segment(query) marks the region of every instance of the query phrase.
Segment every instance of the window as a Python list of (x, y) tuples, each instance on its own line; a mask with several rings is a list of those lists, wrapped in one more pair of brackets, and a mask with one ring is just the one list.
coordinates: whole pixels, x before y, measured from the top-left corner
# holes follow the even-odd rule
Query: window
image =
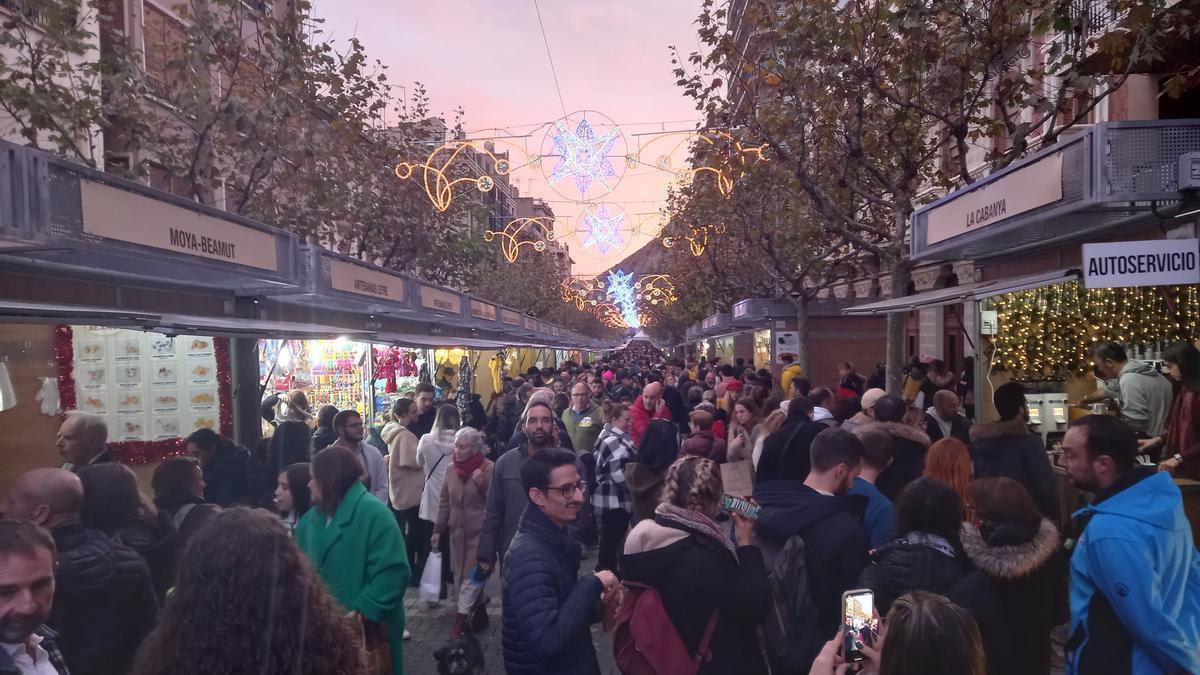
[(151, 85), (157, 88), (164, 89), (175, 82), (177, 76), (172, 72), (171, 63), (177, 58), (186, 40), (184, 28), (178, 20), (150, 4), (144, 4), (145, 15), (143, 31), (144, 37), (145, 70)]

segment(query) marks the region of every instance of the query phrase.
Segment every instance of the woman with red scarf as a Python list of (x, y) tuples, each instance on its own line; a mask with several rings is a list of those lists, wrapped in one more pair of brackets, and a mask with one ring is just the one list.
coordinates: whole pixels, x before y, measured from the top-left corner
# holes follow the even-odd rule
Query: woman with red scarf
[(1168, 471), (1177, 476), (1200, 480), (1200, 352), (1191, 342), (1183, 341), (1173, 345), (1164, 352), (1163, 358), (1166, 374), (1179, 385), (1167, 422), (1165, 432), (1160, 436), (1138, 442), (1143, 450), (1161, 446), (1159, 469)]
[[(454, 582), (453, 593), (448, 597), (457, 598), (463, 581), (469, 577), (475, 564), (479, 540), (483, 524), (494, 463), (484, 456), (486, 443), (480, 431), (470, 427), (464, 427), (455, 433), (451, 470), (446, 471), (439, 500), (438, 514), (431, 545), (436, 549), (444, 532), (449, 538), (451, 568)], [(461, 635), (467, 619), (467, 614), (457, 613), (451, 634), (452, 639)]]

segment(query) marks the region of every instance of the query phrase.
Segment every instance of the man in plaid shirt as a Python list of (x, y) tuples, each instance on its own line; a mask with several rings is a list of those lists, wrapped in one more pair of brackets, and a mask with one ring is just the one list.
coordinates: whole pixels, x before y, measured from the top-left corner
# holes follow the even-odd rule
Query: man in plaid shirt
[(628, 407), (619, 403), (610, 409), (607, 422), (597, 439), (596, 452), (596, 488), (590, 499), (600, 522), (600, 535), (597, 570), (615, 570), (622, 542), (630, 520), (631, 496), (624, 472), (625, 464), (634, 458), (634, 446), (629, 431), (632, 418)]
[(44, 625), (49, 615), (55, 589), (55, 544), (49, 532), (28, 521), (0, 520), (0, 586), (9, 590), (0, 600), (0, 673), (14, 673), (22, 675), (67, 675), (67, 670), (55, 642), (56, 635)]

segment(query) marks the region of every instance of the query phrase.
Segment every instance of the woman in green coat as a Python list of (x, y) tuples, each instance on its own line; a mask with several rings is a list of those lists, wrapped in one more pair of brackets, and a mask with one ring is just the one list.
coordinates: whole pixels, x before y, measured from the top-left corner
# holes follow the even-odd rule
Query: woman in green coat
[(390, 643), (393, 675), (403, 675), (404, 592), (408, 584), (410, 572), (404, 540), (397, 523), (386, 505), (366, 490), (360, 480), (365, 470), (353, 452), (339, 446), (332, 446), (315, 455), (311, 464), (310, 492), (316, 508), (311, 508), (295, 529), (296, 541), (312, 560), (319, 574), (337, 600), (349, 611), (361, 614), (371, 631), (370, 623), (386, 625), (386, 639)]

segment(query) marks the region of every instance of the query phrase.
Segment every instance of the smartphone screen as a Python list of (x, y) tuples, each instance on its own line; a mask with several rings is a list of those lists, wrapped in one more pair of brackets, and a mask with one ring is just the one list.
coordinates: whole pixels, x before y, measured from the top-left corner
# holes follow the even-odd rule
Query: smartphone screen
[(756, 519), (759, 511), (759, 506), (744, 499), (728, 495), (724, 495), (722, 502), (722, 508), (729, 512), (735, 512), (751, 519)]
[(873, 592), (867, 589), (858, 589), (845, 592), (843, 596), (843, 620), (842, 624), (844, 640), (843, 651), (846, 662), (858, 662), (865, 658), (861, 648), (865, 645), (872, 646), (878, 627), (874, 609), (874, 601)]

